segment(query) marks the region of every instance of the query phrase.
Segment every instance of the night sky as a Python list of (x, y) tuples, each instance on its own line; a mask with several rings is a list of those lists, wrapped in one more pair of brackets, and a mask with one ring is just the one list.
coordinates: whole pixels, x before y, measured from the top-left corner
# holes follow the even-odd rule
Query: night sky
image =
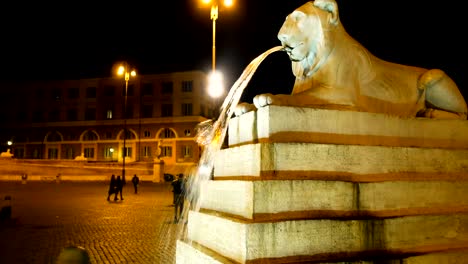
[[(1, 68), (0, 78), (5, 79), (69, 79), (103, 77), (111, 76), (112, 64), (125, 59), (135, 66), (140, 74), (148, 74), (190, 70), (202, 70), (208, 73), (211, 68), (212, 30), (209, 7), (201, 8), (196, 0), (170, 1), (120, 2), (114, 2), (110, 5), (80, 2), (72, 3), (68, 2), (27, 4), (4, 4), (0, 20), (2, 29)], [(374, 55), (388, 61), (427, 68), (439, 68), (445, 71), (458, 85), (464, 96), (468, 99), (468, 79), (465, 72), (468, 68), (467, 43), (465, 35), (467, 20), (466, 11), (455, 3), (428, 0), (390, 1), (338, 0), (341, 21), (349, 34), (360, 42)], [(225, 73), (227, 89), (237, 79), (252, 59), (271, 48), (280, 45), (276, 36), (287, 14), (308, 1), (235, 0), (235, 8), (220, 10), (216, 33), (217, 68)], [(244, 94), (243, 101), (250, 101), (253, 95), (266, 92), (277, 93), (290, 93), (294, 80), (287, 55), (281, 51), (269, 56), (260, 66)]]

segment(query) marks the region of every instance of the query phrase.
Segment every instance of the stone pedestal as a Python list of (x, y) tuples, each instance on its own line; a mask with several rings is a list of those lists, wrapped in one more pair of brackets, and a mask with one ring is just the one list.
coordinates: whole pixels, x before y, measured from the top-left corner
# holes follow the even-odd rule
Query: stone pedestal
[(164, 161), (163, 161), (159, 159), (154, 159), (153, 171), (153, 175), (152, 182), (162, 182), (164, 181), (163, 177), (164, 169)]
[(468, 120), (403, 119), (380, 114), (319, 109), (269, 106), (233, 119), (229, 123), (229, 148), (221, 150), (214, 160), (214, 178), (201, 186), (200, 211), (190, 211), (188, 215), (187, 238), (177, 242), (177, 263), (349, 263), (376, 263), (385, 259), (402, 263), (463, 263), (468, 256)]

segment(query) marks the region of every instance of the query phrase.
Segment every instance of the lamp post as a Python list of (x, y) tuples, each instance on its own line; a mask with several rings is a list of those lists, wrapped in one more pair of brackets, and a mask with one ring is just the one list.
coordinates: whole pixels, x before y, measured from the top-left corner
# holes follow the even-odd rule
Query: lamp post
[(124, 119), (123, 143), (122, 168), (122, 180), (125, 180), (125, 161), (127, 154), (126, 144), (127, 130), (126, 123), (127, 115), (126, 117), (127, 111), (127, 100), (128, 86), (128, 82), (131, 75), (132, 77), (136, 76), (136, 71), (134, 70), (129, 71), (128, 66), (126, 63), (118, 68), (117, 74), (120, 75), (124, 75), (125, 84), (124, 101), (123, 117)]
[[(215, 99), (222, 95), (223, 92), (222, 75), (221, 73), (216, 71), (216, 20), (218, 19), (219, 9), (219, 4), (220, 0), (201, 0), (205, 4), (211, 4), (211, 10), (210, 14), (212, 22), (212, 71), (209, 76), (208, 83), (208, 93), (211, 97)], [(233, 0), (225, 0), (221, 2), (225, 7), (229, 7), (233, 5)]]

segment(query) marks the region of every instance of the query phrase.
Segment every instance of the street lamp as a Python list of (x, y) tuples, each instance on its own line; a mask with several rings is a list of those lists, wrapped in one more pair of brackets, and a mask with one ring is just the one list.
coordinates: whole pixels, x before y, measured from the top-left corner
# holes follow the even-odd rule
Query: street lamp
[[(214, 72), (216, 69), (216, 47), (215, 43), (216, 35), (216, 21), (218, 18), (218, 14), (219, 0), (203, 0), (201, 1), (205, 4), (211, 4), (211, 12), (210, 12), (212, 23), (212, 45), (212, 71)], [(231, 0), (224, 0), (223, 3), (224, 6), (229, 7), (233, 5), (233, 1)]]
[(222, 2), (223, 6), (227, 7), (231, 7), (233, 4), (233, 0), (226, 0), (222, 1), (218, 0), (201, 0), (205, 4), (211, 4), (211, 10), (210, 15), (211, 13), (212, 27), (212, 71), (209, 76), (208, 81), (208, 94), (213, 98), (217, 98), (222, 95), (224, 89), (223, 88), (222, 76), (221, 72), (216, 71), (216, 21), (218, 17), (219, 2)]
[(122, 161), (123, 159), (122, 174), (122, 179), (125, 180), (125, 161), (127, 154), (126, 143), (127, 131), (126, 124), (127, 100), (128, 86), (128, 82), (131, 75), (132, 77), (136, 76), (136, 71), (134, 70), (129, 71), (129, 67), (125, 62), (125, 64), (118, 67), (117, 74), (120, 75), (124, 75), (125, 84), (124, 103), (123, 115), (124, 121), (123, 150)]

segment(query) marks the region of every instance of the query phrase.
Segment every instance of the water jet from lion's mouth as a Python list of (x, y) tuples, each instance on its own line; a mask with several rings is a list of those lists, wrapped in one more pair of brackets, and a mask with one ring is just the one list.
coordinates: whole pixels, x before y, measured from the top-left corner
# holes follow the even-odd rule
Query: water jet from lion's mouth
[[(259, 65), (267, 56), (274, 52), (286, 50), (284, 46), (276, 46), (263, 53), (250, 62), (236, 82), (232, 86), (227, 95), (220, 109), (220, 115), (216, 121), (208, 120), (199, 124), (196, 129), (196, 141), (204, 147), (198, 166), (191, 172), (187, 183), (189, 187), (186, 195), (189, 206), (184, 206), (183, 216), (187, 220), (188, 210), (199, 211), (200, 207), (200, 200), (199, 200), (201, 184), (206, 181), (211, 180), (214, 172), (214, 158), (220, 150), (224, 141), (228, 125), (228, 121), (233, 115), (241, 97), (243, 91), (248, 84)], [(179, 233), (179, 238), (183, 239), (185, 225), (182, 225)]]

